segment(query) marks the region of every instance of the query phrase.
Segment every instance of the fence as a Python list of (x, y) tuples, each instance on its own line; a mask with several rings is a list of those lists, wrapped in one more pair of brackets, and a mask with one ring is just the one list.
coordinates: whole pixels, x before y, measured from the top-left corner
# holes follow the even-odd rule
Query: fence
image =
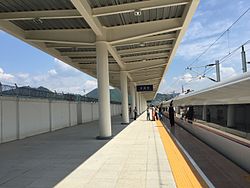
[[(15, 84), (15, 86), (11, 85), (7, 85), (3, 84), (0, 81), (0, 96), (16, 96), (32, 98), (38, 98), (56, 100), (76, 101), (91, 102), (98, 102), (98, 99), (96, 98), (87, 97), (82, 95), (77, 94), (73, 94), (69, 93), (66, 94), (62, 92), (57, 92), (55, 91), (53, 92), (43, 87), (33, 88), (29, 86), (24, 86), (20, 87)], [(111, 101), (112, 104), (120, 104), (120, 102), (118, 101)]]

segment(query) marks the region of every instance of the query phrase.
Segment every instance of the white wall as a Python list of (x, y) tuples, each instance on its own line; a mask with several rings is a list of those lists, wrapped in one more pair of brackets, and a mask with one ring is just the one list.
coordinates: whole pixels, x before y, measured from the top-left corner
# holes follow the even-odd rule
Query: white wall
[(60, 129), (66, 127), (68, 127), (70, 125), (69, 118), (69, 102), (67, 101), (52, 101), (51, 104), (51, 124), (52, 130), (55, 130)]
[(19, 138), (25, 138), (25, 137), (47, 132), (50, 130), (50, 119), (49, 102), (48, 100), (30, 99), (20, 99), (19, 102), (19, 126), (20, 134)]
[(82, 121), (83, 123), (92, 121), (92, 105), (91, 103), (83, 102), (81, 106), (82, 106)]
[(111, 104), (110, 107), (111, 116), (114, 116), (115, 112), (114, 114), (115, 104)]
[[(83, 102), (78, 105), (78, 102), (60, 101), (50, 101), (46, 99), (38, 99), (10, 97), (0, 97), (0, 143), (2, 143), (35, 135), (75, 125), (99, 119), (98, 103), (93, 103)], [(117, 104), (111, 104), (111, 108), (112, 116), (121, 114), (121, 105)]]
[(77, 105), (77, 124), (82, 124), (83, 120), (82, 122), (82, 106), (81, 102), (78, 102)]
[(113, 104), (114, 106), (114, 113), (115, 117), (116, 115), (120, 115), (121, 113), (121, 105), (117, 104)]
[(99, 110), (98, 103), (92, 103), (92, 109), (93, 119), (91, 120), (98, 120), (99, 118)]
[(13, 140), (17, 139), (18, 134), (17, 125), (17, 99), (15, 98), (4, 97), (3, 99), (2, 97), (2, 142), (12, 141)]
[(78, 125), (77, 124), (77, 103), (75, 102), (70, 102), (70, 126)]

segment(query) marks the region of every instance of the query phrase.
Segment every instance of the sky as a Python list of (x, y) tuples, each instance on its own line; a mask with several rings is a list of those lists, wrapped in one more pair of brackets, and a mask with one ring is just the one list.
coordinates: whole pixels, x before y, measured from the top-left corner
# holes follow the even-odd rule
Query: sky
[[(178, 49), (175, 57), (173, 61), (169, 66), (168, 71), (160, 87), (160, 92), (165, 93), (174, 92), (181, 92), (183, 86), (185, 90), (189, 89), (195, 91), (203, 89), (216, 83), (206, 78), (201, 77), (205, 71), (205, 65), (212, 64), (217, 60), (222, 60), (220, 66), (221, 81), (237, 75), (242, 74), (241, 57), (241, 48), (233, 53), (233, 51), (249, 40), (250, 40), (250, 10), (229, 30), (227, 30), (242, 14), (250, 8), (250, 0), (201, 0), (196, 12), (182, 41)], [(215, 69), (213, 67), (205, 76), (215, 79), (216, 78)], [(250, 60), (250, 50), (250, 44), (246, 44), (245, 48), (248, 60)], [(217, 40), (225, 31), (225, 33), (210, 49), (209, 46)], [(222, 58), (230, 53), (229, 58), (224, 59)], [(192, 67), (192, 71), (185, 69), (188, 67)], [(202, 56), (199, 55), (206, 51)], [(248, 64), (248, 68), (250, 71), (250, 67)]]
[[(241, 66), (241, 53), (240, 49), (232, 53), (237, 48), (249, 40), (250, 40), (250, 10), (229, 30), (204, 54), (198, 60), (197, 58), (202, 53), (243, 13), (250, 7), (250, 0), (200, 0), (199, 6), (180, 45), (179, 46), (175, 57), (172, 63), (170, 64), (159, 89), (160, 93), (180, 92), (183, 85), (185, 90), (189, 89), (194, 90), (199, 90), (209, 86), (215, 83), (206, 78), (201, 78), (205, 70), (204, 66), (215, 62), (215, 60), (222, 60), (223, 57), (231, 53), (230, 57), (221, 62), (221, 79), (222, 81), (228, 78), (242, 73)], [(24, 86), (38, 87), (43, 86), (48, 88), (53, 91), (55, 90), (59, 92), (85, 94), (97, 87), (96, 79), (89, 76), (71, 67), (57, 59), (33, 47), (0, 30), (0, 82), (6, 84)], [(207, 77), (214, 78), (216, 77), (214, 68), (206, 74)], [(245, 45), (248, 60), (250, 57), (250, 43)], [(192, 67), (192, 70), (184, 70), (188, 67)], [(248, 69), (250, 70), (249, 64)]]

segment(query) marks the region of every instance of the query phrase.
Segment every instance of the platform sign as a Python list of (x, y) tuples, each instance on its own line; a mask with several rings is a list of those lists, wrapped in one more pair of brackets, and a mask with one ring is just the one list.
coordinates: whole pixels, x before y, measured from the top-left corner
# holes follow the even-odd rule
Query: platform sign
[(137, 92), (151, 91), (153, 91), (153, 85), (138, 85), (137, 88)]

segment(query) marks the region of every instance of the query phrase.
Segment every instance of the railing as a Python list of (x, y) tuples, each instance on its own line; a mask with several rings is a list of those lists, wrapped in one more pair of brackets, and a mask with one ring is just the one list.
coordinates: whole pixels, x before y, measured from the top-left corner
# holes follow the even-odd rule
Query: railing
[[(15, 84), (16, 85), (8, 85), (2, 84), (0, 81), (0, 96), (15, 96), (19, 97), (38, 98), (56, 100), (76, 101), (93, 102), (98, 102), (98, 99), (85, 96), (79, 94), (75, 94), (59, 92), (54, 91), (54, 92), (51, 91), (46, 88), (42, 87), (37, 88), (33, 88), (29, 86), (24, 86), (20, 87)], [(111, 101), (112, 104), (120, 104), (120, 102), (116, 101)]]

